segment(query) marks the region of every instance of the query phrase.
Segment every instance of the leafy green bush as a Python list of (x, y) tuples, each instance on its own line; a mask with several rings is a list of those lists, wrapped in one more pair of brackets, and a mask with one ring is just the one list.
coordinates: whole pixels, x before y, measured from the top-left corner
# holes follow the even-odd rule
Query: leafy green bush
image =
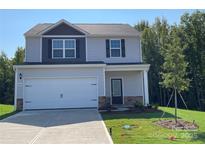
[(136, 101), (134, 105), (136, 109), (137, 108), (140, 109), (144, 109), (144, 105), (143, 102), (139, 101)]
[(159, 105), (160, 104), (156, 103), (152, 105), (155, 110), (156, 108), (156, 111), (159, 107)]

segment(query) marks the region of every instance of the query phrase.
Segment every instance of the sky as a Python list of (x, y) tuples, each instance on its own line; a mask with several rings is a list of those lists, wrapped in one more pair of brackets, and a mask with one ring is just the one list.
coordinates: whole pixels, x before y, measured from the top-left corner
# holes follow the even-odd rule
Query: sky
[(186, 12), (191, 13), (195, 10), (140, 10), (114, 10), (0, 10), (0, 50), (5, 52), (9, 58), (13, 57), (16, 50), (18, 46), (24, 47), (25, 45), (24, 33), (27, 31), (33, 26), (39, 23), (54, 23), (60, 20), (60, 19), (64, 19), (72, 23), (127, 23), (131, 25), (134, 25), (142, 20), (146, 20), (150, 23), (153, 23), (156, 17), (165, 17), (168, 21), (169, 24), (178, 24), (180, 21), (180, 16)]

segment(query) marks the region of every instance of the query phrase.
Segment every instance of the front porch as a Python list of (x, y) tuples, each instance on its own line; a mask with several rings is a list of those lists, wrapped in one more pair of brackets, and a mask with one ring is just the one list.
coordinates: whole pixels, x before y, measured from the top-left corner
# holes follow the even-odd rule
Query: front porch
[(148, 74), (149, 65), (141, 64), (134, 64), (130, 65), (107, 65), (105, 71), (105, 96), (103, 96), (99, 97), (99, 109), (106, 109), (106, 108), (111, 106), (118, 107), (134, 107), (134, 106), (136, 102), (141, 103), (145, 106), (149, 104), (148, 83), (147, 72)]

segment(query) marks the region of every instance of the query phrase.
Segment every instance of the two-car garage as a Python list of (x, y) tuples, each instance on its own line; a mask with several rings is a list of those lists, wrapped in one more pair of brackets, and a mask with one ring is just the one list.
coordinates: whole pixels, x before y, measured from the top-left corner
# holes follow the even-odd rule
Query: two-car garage
[(15, 82), (15, 104), (18, 109), (19, 105), (22, 110), (37, 109), (48, 109), (71, 108), (98, 108), (98, 103), (99, 97), (105, 95), (104, 78), (104, 71), (102, 65), (98, 64), (80, 65), (74, 65), (24, 65), (16, 66), (15, 73), (16, 71)]
[(43, 109), (64, 108), (80, 108), (93, 107), (97, 108), (98, 105), (97, 86), (96, 78), (31, 78), (29, 79), (25, 79), (24, 84), (24, 109)]

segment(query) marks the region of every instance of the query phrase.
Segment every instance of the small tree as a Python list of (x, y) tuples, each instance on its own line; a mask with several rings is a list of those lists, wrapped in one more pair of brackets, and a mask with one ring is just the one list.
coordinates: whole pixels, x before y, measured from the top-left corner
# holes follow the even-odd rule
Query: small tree
[(18, 47), (15, 53), (15, 55), (13, 59), (13, 64), (22, 64), (24, 62), (24, 58), (25, 50), (23, 47)]
[(162, 78), (163, 80), (161, 84), (166, 88), (175, 90), (174, 91), (175, 97), (175, 120), (177, 124), (177, 93), (183, 91), (188, 90), (189, 84), (189, 79), (186, 78), (186, 70), (188, 63), (185, 61), (183, 53), (183, 48), (182, 48), (180, 43), (180, 39), (177, 34), (177, 30), (176, 28), (172, 28), (170, 35), (170, 40), (168, 44), (166, 45), (166, 49), (163, 49), (162, 55), (164, 58), (164, 62), (162, 68), (163, 68), (163, 72), (161, 72)]

